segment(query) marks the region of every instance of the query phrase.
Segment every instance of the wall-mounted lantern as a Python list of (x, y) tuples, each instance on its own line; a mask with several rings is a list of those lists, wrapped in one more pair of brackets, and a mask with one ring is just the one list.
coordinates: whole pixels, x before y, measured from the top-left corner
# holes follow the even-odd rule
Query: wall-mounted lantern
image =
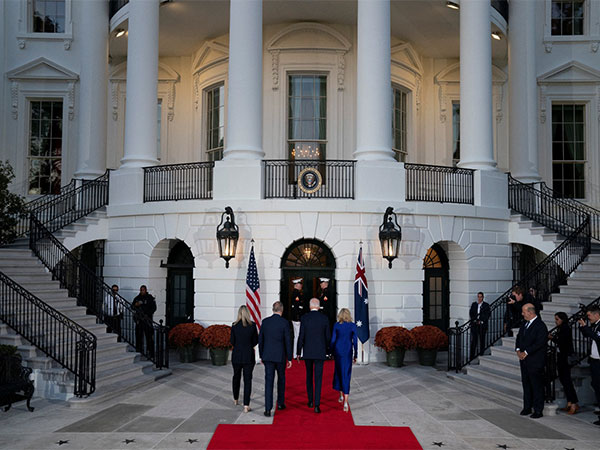
[(401, 228), (397, 223), (397, 219), (392, 207), (388, 207), (385, 212), (383, 222), (379, 228), (379, 238), (381, 245), (383, 257), (389, 261), (388, 267), (392, 269), (392, 261), (397, 258), (398, 254), (399, 246), (402, 237)]
[(217, 236), (220, 257), (224, 259), (226, 263), (226, 268), (229, 268), (229, 260), (235, 257), (236, 249), (239, 236), (239, 231), (238, 227), (235, 223), (235, 217), (231, 207), (227, 206), (224, 213), (222, 214), (221, 221), (217, 228), (216, 236)]

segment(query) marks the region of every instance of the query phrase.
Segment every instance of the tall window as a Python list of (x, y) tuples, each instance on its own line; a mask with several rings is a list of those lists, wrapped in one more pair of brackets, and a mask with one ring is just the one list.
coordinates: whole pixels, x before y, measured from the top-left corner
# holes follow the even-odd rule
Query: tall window
[(206, 90), (207, 120), (207, 143), (208, 161), (214, 161), (221, 160), (223, 156), (224, 136), (224, 125), (225, 121), (224, 112), (224, 85), (220, 84), (212, 87)]
[(561, 36), (580, 35), (584, 35), (584, 0), (552, 0), (551, 15), (551, 34)]
[(289, 75), (288, 108), (288, 155), (290, 160), (325, 160), (327, 140), (326, 131), (327, 123), (327, 79), (326, 75), (303, 74)]
[(401, 162), (405, 162), (407, 154), (407, 93), (403, 90), (395, 86), (392, 88), (393, 102), (393, 119), (392, 128), (393, 136), (392, 141), (396, 159)]
[(65, 0), (33, 0), (33, 32), (40, 33), (65, 33)]
[(30, 102), (31, 110), (30, 121), (28, 165), (29, 169), (29, 181), (28, 194), (60, 194), (61, 178), (62, 133), (63, 101), (36, 100)]
[(453, 166), (456, 166), (460, 161), (460, 102), (452, 102), (452, 121), (453, 131), (452, 150)]
[(552, 104), (552, 158), (553, 188), (560, 197), (585, 199), (585, 117), (584, 105), (578, 104)]

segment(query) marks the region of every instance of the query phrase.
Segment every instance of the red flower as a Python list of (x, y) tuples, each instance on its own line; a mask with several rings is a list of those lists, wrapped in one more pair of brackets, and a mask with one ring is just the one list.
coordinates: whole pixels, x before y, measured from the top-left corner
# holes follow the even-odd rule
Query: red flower
[(179, 324), (169, 331), (169, 342), (177, 347), (183, 347), (191, 345), (198, 342), (204, 331), (204, 327), (202, 325), (194, 323), (183, 323)]
[(206, 347), (211, 348), (219, 348), (226, 349), (231, 348), (230, 340), (231, 332), (231, 327), (228, 325), (211, 325), (205, 330), (200, 339), (200, 343)]
[(416, 347), (423, 349), (439, 349), (447, 347), (448, 343), (448, 337), (442, 330), (437, 327), (428, 325), (424, 325), (416, 327), (411, 330), (413, 336), (416, 342)]

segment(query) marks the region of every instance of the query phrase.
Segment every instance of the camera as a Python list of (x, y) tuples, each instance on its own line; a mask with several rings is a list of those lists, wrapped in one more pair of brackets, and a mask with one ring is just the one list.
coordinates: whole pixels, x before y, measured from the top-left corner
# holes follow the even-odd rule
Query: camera
[(512, 293), (509, 297), (509, 301), (510, 300), (516, 301), (516, 296), (513, 294)]

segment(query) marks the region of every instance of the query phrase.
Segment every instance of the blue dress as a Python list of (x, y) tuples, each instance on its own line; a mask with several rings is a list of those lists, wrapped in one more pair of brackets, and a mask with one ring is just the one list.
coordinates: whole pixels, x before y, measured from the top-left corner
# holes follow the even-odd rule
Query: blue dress
[(335, 360), (335, 370), (333, 380), (333, 388), (337, 391), (341, 391), (345, 394), (349, 394), (353, 358), (357, 358), (357, 330), (356, 325), (352, 322), (347, 322), (341, 323), (337, 322), (334, 324), (331, 342), (331, 348), (333, 352)]

